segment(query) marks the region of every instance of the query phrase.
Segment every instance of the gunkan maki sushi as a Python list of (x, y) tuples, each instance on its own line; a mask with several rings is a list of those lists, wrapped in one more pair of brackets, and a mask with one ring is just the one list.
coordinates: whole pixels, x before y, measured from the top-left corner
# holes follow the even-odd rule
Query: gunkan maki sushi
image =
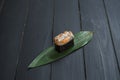
[(65, 32), (61, 33), (54, 38), (55, 49), (59, 52), (61, 52), (73, 46), (74, 46), (74, 36), (72, 32), (70, 31), (63, 31)]

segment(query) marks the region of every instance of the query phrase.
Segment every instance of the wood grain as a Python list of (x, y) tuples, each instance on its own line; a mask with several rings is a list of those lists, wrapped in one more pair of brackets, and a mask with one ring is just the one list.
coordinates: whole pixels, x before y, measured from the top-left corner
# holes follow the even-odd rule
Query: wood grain
[(110, 0), (108, 1), (109, 0), (104, 0), (106, 7), (105, 5), (107, 16), (108, 14), (108, 19), (109, 25), (111, 32), (113, 43), (114, 48), (115, 46), (116, 58), (118, 61), (118, 66), (120, 70), (120, 53), (119, 55), (120, 52), (120, 48), (119, 50), (120, 46), (120, 38), (119, 34), (120, 30), (120, 9), (119, 11), (120, 7), (120, 3), (119, 5), (120, 1), (118, 0), (116, 0), (112, 1), (114, 0)]
[(25, 30), (24, 35), (23, 44), (20, 55), (19, 60), (16, 76), (16, 80), (50, 80), (50, 72), (51, 66), (49, 65), (44, 66), (29, 70), (28, 71), (28, 66), (37, 55), (44, 49), (52, 45), (52, 29), (53, 7), (53, 2), (49, 0), (30, 0), (29, 5), (29, 12), (28, 16)]
[(20, 50), (20, 46), (22, 34), (24, 27), (26, 12), (27, 5), (25, 4), (27, 3), (26, 0), (5, 0), (4, 7), (0, 9), (2, 9), (2, 12), (0, 14), (0, 80), (14, 80), (16, 70), (18, 59), (19, 54)]
[(86, 72), (86, 74), (87, 80), (118, 80), (119, 78), (119, 74), (115, 55), (112, 43), (109, 29), (108, 24), (104, 7), (103, 1), (101, 0), (89, 0), (91, 1), (85, 0), (80, 0), (81, 17), (82, 21), (82, 26), (83, 30), (91, 30), (95, 32), (93, 41), (84, 48), (85, 56)]
[(0, 13), (1, 13), (4, 6), (5, 0), (0, 0)]

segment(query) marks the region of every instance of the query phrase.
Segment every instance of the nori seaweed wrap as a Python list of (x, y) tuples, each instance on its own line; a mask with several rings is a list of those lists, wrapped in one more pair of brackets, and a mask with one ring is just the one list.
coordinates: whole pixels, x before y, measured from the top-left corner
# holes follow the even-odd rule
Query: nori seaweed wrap
[(70, 47), (74, 46), (74, 36), (72, 32), (70, 31), (66, 31), (58, 35), (54, 38), (55, 49), (59, 52), (61, 52), (65, 50), (70, 48)]

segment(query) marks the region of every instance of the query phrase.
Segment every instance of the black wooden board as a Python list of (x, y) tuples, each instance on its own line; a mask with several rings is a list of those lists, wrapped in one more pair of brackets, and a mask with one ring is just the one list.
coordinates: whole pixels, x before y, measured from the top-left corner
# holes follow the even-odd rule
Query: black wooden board
[[(78, 5), (78, 1), (76, 0), (53, 0), (55, 1), (54, 4), (54, 18), (53, 33), (53, 37), (66, 30), (70, 30), (74, 33), (76, 33), (80, 31), (81, 30), (80, 27), (80, 20)], [(51, 80), (85, 80), (84, 70), (84, 66), (83, 55), (82, 49), (79, 49), (79, 50), (64, 58), (54, 63), (52, 63), (51, 78)]]
[(89, 80), (118, 80), (120, 79), (119, 76), (118, 68), (116, 60), (115, 54), (112, 43), (111, 38), (109, 27), (108, 23), (107, 18), (104, 7), (104, 2), (101, 0), (80, 0), (80, 8), (81, 12), (82, 26), (83, 30), (90, 30), (94, 31), (94, 37), (91, 43), (87, 45), (84, 49), (85, 58), (86, 70), (86, 79)]
[[(120, 72), (119, 74), (120, 68), (120, 48), (119, 50), (120, 44), (120, 38), (119, 34), (120, 26), (120, 0), (0, 0), (0, 80), (119, 80), (120, 78)], [(52, 41), (53, 37), (66, 30), (70, 30), (74, 32), (72, 33), (76, 33), (82, 30), (88, 30), (94, 32), (94, 36), (91, 42), (83, 48), (78, 50), (70, 55), (62, 59), (50, 64), (33, 69), (28, 70), (28, 66), (33, 59), (44, 49), (54, 44)]]
[(116, 58), (118, 61), (119, 69), (120, 67), (120, 48), (119, 50), (120, 46), (120, 35), (119, 37), (120, 31), (120, 0), (104, 0), (106, 7), (105, 5), (107, 15), (108, 17), (109, 24), (111, 32), (113, 42), (115, 49), (116, 54)]
[[(22, 38), (22, 32), (24, 28), (25, 19), (27, 6), (26, 3), (27, 3), (26, 0), (5, 0), (4, 5), (4, 6), (5, 7), (1, 8), (0, 9), (2, 9), (1, 13), (0, 11), (0, 80), (14, 80), (17, 64), (18, 60), (18, 56), (20, 51), (20, 46)], [(3, 3), (2, 4), (3, 6)]]
[(16, 75), (16, 79), (14, 80), (50, 80), (50, 75), (51, 71), (50, 73), (51, 66), (49, 65), (44, 66), (29, 70), (28, 71), (28, 66), (37, 55), (44, 49), (52, 45), (52, 33), (53, 13), (52, 15), (53, 11), (53, 2), (49, 0), (29, 0), (29, 10), (26, 26), (24, 33), (24, 36), (23, 43), (19, 58), (19, 62)]

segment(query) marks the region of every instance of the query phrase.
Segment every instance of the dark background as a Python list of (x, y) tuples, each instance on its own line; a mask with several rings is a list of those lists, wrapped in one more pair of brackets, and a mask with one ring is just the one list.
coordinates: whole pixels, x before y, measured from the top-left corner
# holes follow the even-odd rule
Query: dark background
[[(0, 80), (119, 80), (120, 78), (120, 22), (120, 0), (0, 0)], [(72, 54), (56, 62), (40, 67), (30, 70), (29, 71), (27, 67), (30, 62), (44, 49), (52, 45), (52, 41), (53, 37), (60, 33), (66, 30), (71, 30), (74, 34), (82, 30), (87, 30), (94, 31), (94, 37), (90, 43), (83, 48), (78, 50)]]

